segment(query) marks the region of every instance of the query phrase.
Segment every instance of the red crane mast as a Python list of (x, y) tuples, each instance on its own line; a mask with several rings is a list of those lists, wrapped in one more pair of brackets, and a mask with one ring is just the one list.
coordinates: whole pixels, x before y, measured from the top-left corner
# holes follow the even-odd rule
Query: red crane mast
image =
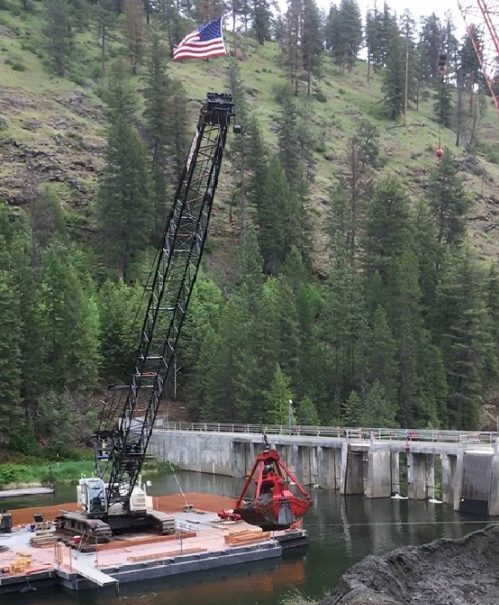
[(470, 38), (481, 67), (484, 78), (499, 115), (499, 38), (498, 34), (499, 28), (499, 0), (458, 0), (458, 4), (465, 23), (467, 32)]

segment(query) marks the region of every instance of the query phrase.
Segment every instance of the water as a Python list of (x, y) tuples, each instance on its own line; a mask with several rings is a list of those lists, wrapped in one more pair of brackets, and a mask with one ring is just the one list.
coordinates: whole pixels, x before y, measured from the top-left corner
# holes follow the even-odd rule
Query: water
[[(448, 506), (403, 500), (369, 500), (361, 496), (342, 496), (332, 490), (313, 490), (314, 505), (305, 518), (305, 526), (309, 533), (310, 547), (305, 555), (277, 561), (246, 565), (236, 569), (231, 567), (201, 576), (189, 576), (174, 580), (150, 581), (122, 586), (120, 599), (112, 592), (105, 593), (91, 592), (73, 593), (60, 590), (2, 597), (1, 605), (123, 605), (127, 603), (145, 605), (283, 605), (298, 591), (309, 599), (318, 600), (335, 588), (343, 571), (369, 554), (381, 554), (398, 546), (428, 542), (440, 537), (456, 538), (485, 525), (487, 520), (466, 517), (452, 511)], [(206, 492), (235, 496), (241, 490), (241, 481), (196, 473), (177, 473), (178, 481), (185, 492)], [(156, 476), (149, 491), (151, 495), (179, 492), (174, 476), (164, 477)], [(74, 500), (74, 487), (63, 486), (52, 496), (38, 497), (36, 501), (41, 505)], [(26, 498), (4, 503), (7, 507), (33, 506), (33, 499)]]

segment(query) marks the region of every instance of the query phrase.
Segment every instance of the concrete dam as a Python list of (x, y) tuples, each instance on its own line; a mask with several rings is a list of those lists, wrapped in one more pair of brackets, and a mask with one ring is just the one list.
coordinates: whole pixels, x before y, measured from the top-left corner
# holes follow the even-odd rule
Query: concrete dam
[[(415, 500), (428, 500), (438, 498), (458, 511), (499, 517), (499, 441), (494, 433), (481, 434), (481, 439), (470, 433), (459, 433), (456, 439), (454, 433), (418, 432), (415, 439), (415, 432), (391, 431), (389, 435), (378, 430), (368, 432), (360, 431), (342, 431), (343, 436), (268, 433), (271, 444), (302, 483), (337, 490), (343, 495), (363, 494), (368, 498), (387, 498), (397, 493)], [(243, 478), (249, 474), (256, 456), (262, 450), (262, 433), (237, 430), (226, 432), (222, 425), (211, 425), (208, 430), (199, 430), (208, 426), (200, 424), (200, 428), (185, 430), (181, 428), (155, 429), (147, 451), (163, 461), (169, 461), (180, 469)]]

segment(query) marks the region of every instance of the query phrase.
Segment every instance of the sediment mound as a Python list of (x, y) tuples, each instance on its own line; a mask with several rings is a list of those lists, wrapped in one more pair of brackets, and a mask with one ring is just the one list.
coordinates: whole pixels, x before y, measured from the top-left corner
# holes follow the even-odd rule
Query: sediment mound
[(426, 545), (403, 547), (390, 552), (381, 557), (370, 556), (354, 566), (343, 575), (339, 586), (331, 596), (322, 601), (321, 605), (497, 605), (499, 601), (499, 525), (492, 525), (471, 533), (460, 539), (440, 539)]

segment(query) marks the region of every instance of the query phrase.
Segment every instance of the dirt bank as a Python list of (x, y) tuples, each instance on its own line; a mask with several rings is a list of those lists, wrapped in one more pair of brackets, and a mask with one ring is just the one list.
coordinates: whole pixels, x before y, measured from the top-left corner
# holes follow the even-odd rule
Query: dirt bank
[[(211, 494), (197, 493), (187, 493), (185, 499), (179, 494), (163, 496), (153, 496), (153, 505), (155, 509), (169, 513), (179, 512), (187, 502), (197, 509), (212, 511), (216, 512), (235, 506), (235, 499)], [(76, 503), (64, 503), (51, 506), (46, 506), (16, 509), (11, 510), (14, 525), (19, 525), (33, 522), (33, 515), (36, 513), (42, 514), (46, 520), (52, 520), (59, 515), (61, 510), (72, 511), (77, 509)]]
[(343, 576), (339, 587), (331, 596), (322, 601), (321, 605), (498, 605), (499, 598), (499, 525), (491, 525), (481, 530), (476, 531), (458, 540), (440, 539), (426, 545), (403, 547), (380, 557), (370, 556), (354, 566)]

